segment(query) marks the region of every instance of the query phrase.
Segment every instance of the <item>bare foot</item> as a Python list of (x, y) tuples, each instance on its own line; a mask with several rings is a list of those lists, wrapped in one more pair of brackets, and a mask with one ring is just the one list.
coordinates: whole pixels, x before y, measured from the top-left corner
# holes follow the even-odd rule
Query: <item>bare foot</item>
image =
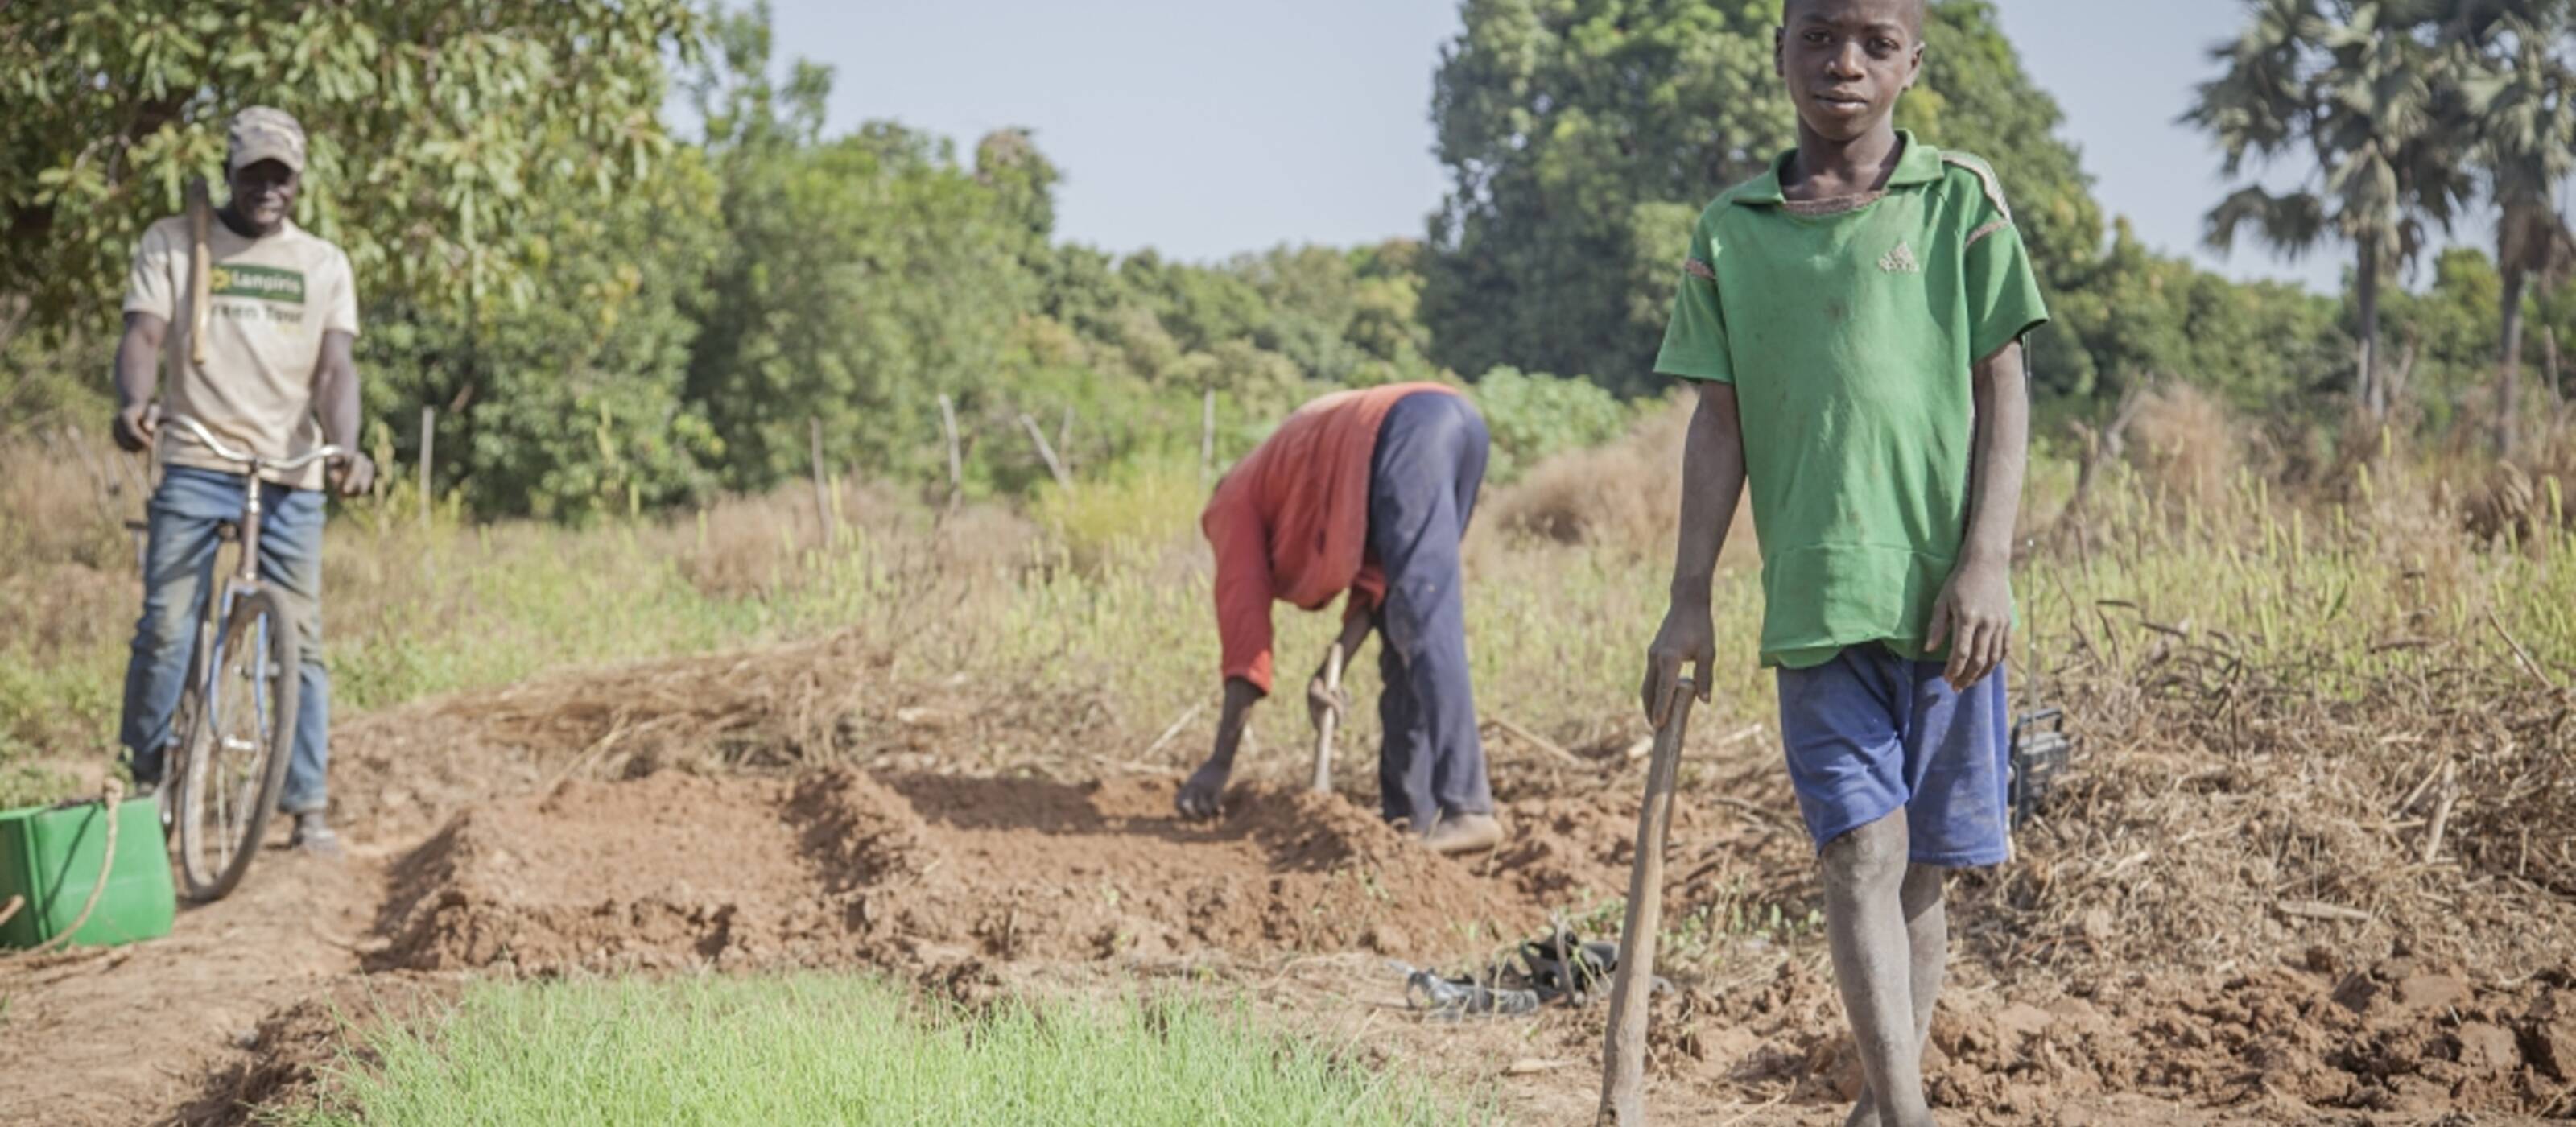
[(1211, 760), (1196, 770), (1175, 795), (1175, 808), (1182, 817), (1194, 820), (1213, 820), (1222, 814), (1221, 798), (1230, 776), (1231, 765)]

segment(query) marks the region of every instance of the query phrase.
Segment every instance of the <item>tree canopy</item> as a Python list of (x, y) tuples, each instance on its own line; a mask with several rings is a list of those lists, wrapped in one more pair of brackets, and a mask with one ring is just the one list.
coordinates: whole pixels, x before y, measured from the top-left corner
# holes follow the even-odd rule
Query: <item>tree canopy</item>
[[(314, 151), (298, 221), (349, 249), (359, 277), (370, 446), (402, 462), (418, 457), (420, 409), (438, 412), (437, 490), (480, 514), (583, 520), (775, 486), (823, 464), (936, 492), (948, 489), (942, 399), (955, 411), (967, 494), (1016, 494), (1052, 476), (1032, 431), (1075, 473), (1199, 456), (1201, 410), (1215, 400), (1217, 461), (1239, 455), (1298, 403), (1330, 389), (1429, 379), (1470, 386), (1493, 425), (1497, 477), (1618, 431), (1665, 382), (1650, 373), (1690, 223), (1708, 201), (1792, 143), (1792, 121), (1770, 57), (1779, 0), (1461, 0), (1461, 30), (1439, 56), (1430, 111), (1449, 186), (1423, 237), (1354, 247), (1278, 246), (1212, 263), (1108, 252), (1057, 237), (1058, 168), (1034, 131), (1005, 127), (968, 143), (882, 120), (829, 125), (830, 68), (781, 56), (766, 6), (711, 11), (681, 0), (547, 6), (371, 0), (304, 8), (263, 0), (125, 5), (26, 0), (0, 8), (0, 224), (0, 411), (97, 411), (118, 289), (141, 227), (176, 208), (185, 178), (219, 171), (225, 118), (247, 104), (277, 104), (304, 119)], [(2233, 282), (2148, 248), (2098, 204), (2056, 104), (2025, 72), (1990, 0), (1932, 0), (1925, 82), (1900, 105), (1900, 123), (1934, 144), (1984, 155), (2001, 171), (2056, 321), (2032, 341), (2035, 385), (2052, 415), (2098, 414), (2145, 382), (2190, 379), (2246, 410), (2321, 415), (2365, 369), (2355, 343), (2382, 337), (2383, 391), (2442, 421), (2487, 413), (2507, 438), (2521, 361), (2560, 381), (2556, 347), (2576, 334), (2576, 298), (2558, 284), (2572, 244), (2555, 206), (2576, 149), (2568, 0), (2249, 0), (2247, 26), (2218, 47), (2192, 116), (2225, 144), (2231, 173), (2270, 159), (2310, 173), (2283, 194), (2250, 185), (2213, 213), (2213, 233), (2254, 232), (2286, 248), (2335, 240), (2357, 251), (2351, 295)], [(2500, 205), (2497, 254), (2446, 253), (2420, 293), (2378, 291), (2472, 192)], [(674, 89), (694, 112), (684, 136), (664, 116)]]
[(665, 58), (693, 54), (702, 17), (688, 0), (628, 0), (615, 4), (528, 5), (500, 0), (351, 0), (345, 3), (24, 0), (5, 11), (10, 34), (0, 37), (0, 82), (10, 108), (0, 119), (0, 296), (29, 305), (37, 325), (57, 330), (112, 317), (128, 254), (144, 226), (179, 209), (185, 181), (200, 174), (219, 182), (229, 114), (252, 104), (274, 104), (298, 116), (310, 136), (308, 188), (299, 205), (298, 222), (343, 246), (372, 292), (452, 309), (489, 297), (533, 298), (533, 268), (548, 256), (545, 197), (580, 184), (600, 199), (647, 174), (672, 146), (658, 110), (666, 88)]
[[(1794, 119), (1772, 61), (1779, 0), (1464, 0), (1462, 32), (1443, 52), (1432, 99), (1438, 152), (1451, 186), (1431, 224), (1424, 307), (1438, 362), (1463, 372), (1510, 364), (1581, 374), (1626, 393), (1659, 388), (1650, 370), (1692, 220), (1722, 190), (1753, 175), (1794, 141)], [(1937, 0), (1929, 7), (1925, 82), (1900, 105), (1900, 121), (1930, 143), (1977, 153), (2001, 169), (2048, 285), (2056, 290), (2084, 277), (2101, 250), (2102, 217), (2073, 149), (2056, 135), (2061, 111), (2025, 73), (1986, 0)], [(2091, 369), (2085, 364), (2064, 378), (2080, 382)]]

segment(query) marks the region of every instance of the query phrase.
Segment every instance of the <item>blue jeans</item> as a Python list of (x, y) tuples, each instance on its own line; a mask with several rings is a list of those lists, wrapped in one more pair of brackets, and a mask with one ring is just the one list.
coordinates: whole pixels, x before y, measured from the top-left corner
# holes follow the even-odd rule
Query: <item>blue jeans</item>
[(1382, 815), (1388, 821), (1407, 820), (1414, 833), (1428, 833), (1437, 816), (1492, 813), (1493, 803), (1472, 693), (1465, 629), (1460, 545), (1476, 503), (1489, 452), (1487, 425), (1465, 398), (1452, 394), (1425, 392), (1406, 396), (1388, 410), (1373, 453), (1367, 549), (1384, 573), (1388, 591), (1375, 623), (1382, 632), (1380, 713), (1384, 739), (1380, 762)]
[[(214, 583), (218, 525), (243, 519), (243, 477), (238, 475), (172, 465), (150, 501), (144, 607), (133, 638), (124, 691), (120, 739), (138, 781), (157, 782), (163, 773), (166, 749), (176, 741), (173, 718)], [(300, 696), (292, 753), (279, 807), (290, 814), (323, 810), (327, 803), (329, 682), (324, 662), (320, 616), (322, 534), (325, 512), (322, 493), (263, 483), (258, 574), (296, 626), (300, 642)]]

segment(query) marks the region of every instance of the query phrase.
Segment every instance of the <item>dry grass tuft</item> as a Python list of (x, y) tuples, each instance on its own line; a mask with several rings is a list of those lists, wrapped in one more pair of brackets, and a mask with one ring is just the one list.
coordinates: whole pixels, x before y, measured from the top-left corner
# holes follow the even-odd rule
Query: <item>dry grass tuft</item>
[[(820, 542), (811, 498), (793, 498), (783, 493), (751, 498), (727, 498), (665, 526), (687, 535), (676, 558), (680, 572), (698, 592), (714, 598), (754, 597), (774, 591), (791, 576), (800, 546)], [(797, 499), (807, 500), (803, 506), (791, 503)]]
[(2536, 973), (2576, 947), (2575, 856), (2566, 834), (2547, 830), (2576, 815), (2576, 727), (2569, 693), (2483, 654), (2427, 644), (2405, 674), (2381, 678), (2368, 693), (2349, 699), (2318, 693), (2319, 672), (2307, 660), (2251, 660), (2220, 632), (2176, 632), (2139, 618), (2077, 653), (2043, 682), (2072, 713), (2085, 745), (2077, 773), (2020, 837), (2018, 862), (1969, 883), (1967, 919), (1979, 942), (2009, 961), (2091, 971), (2128, 965), (2225, 970), (2312, 945), (2463, 960), (2503, 976)]
[[(814, 553), (826, 551), (827, 541), (809, 488), (793, 487), (765, 496), (727, 497), (705, 508), (664, 522), (662, 535), (670, 541), (669, 552), (685, 579), (701, 594), (718, 599), (762, 599), (809, 580)], [(835, 535), (881, 548), (898, 569), (934, 565), (973, 575), (1007, 575), (1038, 560), (1042, 536), (1037, 525), (1004, 506), (978, 503), (945, 513), (927, 512), (884, 485), (836, 485)]]
[(880, 680), (886, 660), (851, 633), (755, 651), (663, 660), (532, 681), (478, 697), (459, 698), (444, 709), (470, 717), (489, 739), (556, 760), (559, 774), (591, 773), (619, 777), (698, 759), (754, 767), (826, 761), (849, 746), (847, 724), (860, 710), (868, 687)]
[(133, 567), (134, 545), (121, 522), (141, 515), (141, 497), (148, 484), (142, 457), (124, 453), (96, 434), (68, 427), (40, 430), (0, 445), (0, 560), (70, 560), (92, 568)]
[(1683, 444), (1692, 407), (1686, 400), (1649, 417), (1627, 436), (1607, 446), (1566, 452), (1543, 461), (1514, 485), (1497, 490), (1487, 507), (1495, 524), (1506, 532), (1567, 544), (1600, 544), (1647, 554), (1669, 551), (1679, 509)]
[(2127, 437), (2127, 455), (2148, 486), (2177, 501), (2185, 501), (2206, 507), (2216, 505), (2234, 480), (2241, 461), (2244, 439), (2225, 411), (2210, 395), (2185, 382), (2169, 381), (2147, 392), (2138, 403)]
[(2483, 485), (2471, 495), (2461, 515), (2463, 527), (2474, 537), (2485, 544), (2507, 539), (2517, 542), (2529, 541), (2536, 530), (2553, 522), (2549, 510), (2551, 502), (2546, 491), (2555, 489), (2554, 481), (2544, 480), (2537, 488), (2531, 477), (2514, 464), (2497, 464)]
[(1040, 526), (1004, 505), (974, 504), (947, 515), (938, 522), (937, 557), (940, 565), (957, 573), (984, 576), (1006, 575), (1030, 565), (1040, 554), (1044, 539)]

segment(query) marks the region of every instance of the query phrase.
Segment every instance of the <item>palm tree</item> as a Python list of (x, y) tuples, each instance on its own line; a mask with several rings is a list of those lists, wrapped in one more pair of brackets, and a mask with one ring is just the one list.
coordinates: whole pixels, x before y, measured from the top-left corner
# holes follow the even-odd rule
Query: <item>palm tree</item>
[(2250, 0), (2254, 18), (2238, 38), (2211, 49), (2222, 75), (2199, 86), (2195, 106), (2181, 118), (2212, 133), (2223, 145), (2225, 174), (2232, 178), (2293, 153), (2314, 159), (2311, 175), (2292, 191), (2276, 194), (2258, 183), (2240, 187), (2207, 216), (2209, 245), (2227, 251), (2248, 223), (2264, 241), (2296, 257), (2330, 236), (2355, 247), (2359, 329), (2354, 402), (2377, 418), (2390, 406), (2376, 365), (2380, 285), (2393, 268), (2411, 262), (2425, 244), (2428, 223), (2448, 228), (2453, 213), (2473, 187), (2460, 159), (2466, 96), (2455, 80), (2457, 53), (2437, 50), (2425, 0)]
[(2477, 68), (2471, 88), (2476, 160), (2497, 210), (2497, 261), (2503, 285), (2494, 441), (2501, 455), (2512, 456), (2517, 442), (2525, 291), (2533, 276), (2552, 278), (2564, 272), (2576, 243), (2555, 204), (2558, 188), (2576, 168), (2576, 73), (2552, 50), (2567, 39), (2576, 21), (2566, 0), (2479, 0), (2461, 5), (2486, 17), (2456, 26), (2451, 37), (2468, 54), (2462, 65)]

